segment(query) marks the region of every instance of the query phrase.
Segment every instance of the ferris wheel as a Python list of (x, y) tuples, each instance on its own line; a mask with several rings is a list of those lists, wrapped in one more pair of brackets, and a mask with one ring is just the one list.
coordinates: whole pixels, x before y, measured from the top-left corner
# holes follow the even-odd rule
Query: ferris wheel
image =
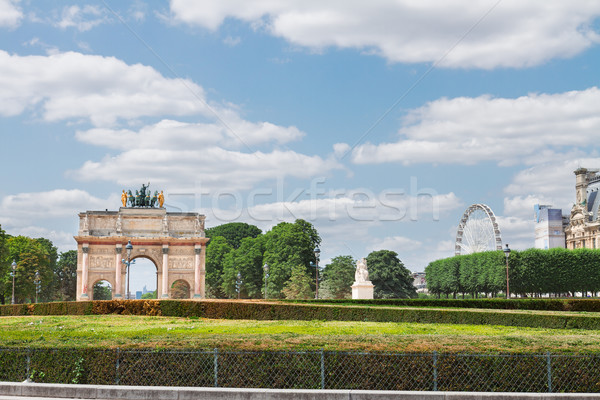
[(486, 204), (473, 204), (467, 208), (462, 217), (457, 230), (455, 246), (455, 255), (467, 254), (492, 250), (502, 250), (502, 244), (501, 235), (496, 218), (492, 210)]

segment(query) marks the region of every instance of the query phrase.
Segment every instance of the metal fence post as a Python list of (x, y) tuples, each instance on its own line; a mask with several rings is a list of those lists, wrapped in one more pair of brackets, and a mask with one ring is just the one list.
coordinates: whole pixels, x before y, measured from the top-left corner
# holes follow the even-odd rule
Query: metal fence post
[(547, 372), (548, 390), (549, 393), (552, 393), (552, 379), (551, 360), (551, 356), (550, 352), (547, 352), (546, 355)]
[(320, 351), (320, 356), (321, 376), (321, 389), (324, 389), (325, 387), (325, 372), (324, 355), (324, 351), (322, 348)]
[(218, 387), (218, 350), (219, 349), (215, 348), (213, 353), (214, 369), (214, 387)]
[(120, 359), (120, 350), (118, 347), (116, 350), (116, 367), (115, 384), (118, 385), (119, 385), (120, 377), (119, 378)]
[(437, 391), (438, 389), (438, 380), (437, 361), (437, 355), (438, 357), (437, 351), (434, 351), (433, 354), (433, 391)]
[(26, 381), (30, 382), (30, 374), (31, 356), (32, 350), (30, 347), (27, 352), (26, 361)]

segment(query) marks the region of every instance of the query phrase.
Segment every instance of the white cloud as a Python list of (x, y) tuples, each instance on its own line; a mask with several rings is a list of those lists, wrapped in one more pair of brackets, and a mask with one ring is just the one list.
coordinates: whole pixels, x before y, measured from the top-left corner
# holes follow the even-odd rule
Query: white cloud
[(9, 116), (17, 115), (37, 106), (41, 106), (43, 118), (48, 121), (54, 121), (74, 119), (89, 119), (95, 126), (105, 126), (114, 124), (118, 119), (132, 119), (148, 116), (172, 115), (176, 116), (193, 115), (201, 115), (214, 117), (206, 102), (203, 89), (189, 80), (165, 78), (153, 68), (139, 64), (129, 65), (116, 58), (82, 54), (73, 52), (51, 54), (47, 56), (17, 56), (0, 50), (0, 115)]
[(329, 47), (352, 48), (379, 55), (392, 62), (417, 63), (440, 61), (441, 66), (491, 69), (497, 67), (524, 67), (538, 65), (551, 59), (572, 57), (599, 42), (599, 36), (592, 24), (600, 15), (600, 3), (582, 0), (571, 2), (556, 0), (532, 3), (515, 0), (473, 2), (468, 0), (438, 1), (379, 0), (375, 2), (356, 0), (335, 1), (299, 0), (286, 1), (260, 0), (250, 2), (241, 0), (217, 0), (198, 2), (191, 0), (171, 0), (171, 11), (174, 20), (215, 30), (229, 17), (248, 22), (256, 29), (263, 29), (294, 44), (317, 50)]
[(110, 20), (105, 9), (97, 6), (87, 5), (81, 7), (77, 5), (63, 7), (61, 18), (59, 21), (54, 22), (54, 26), (64, 29), (73, 27), (82, 32), (87, 31), (101, 24), (110, 22)]
[[(600, 157), (586, 157), (584, 158), (558, 159), (543, 164), (539, 164), (521, 171), (515, 175), (512, 181), (504, 190), (509, 197), (505, 200), (505, 214), (512, 215), (507, 212), (515, 209), (511, 202), (517, 203), (525, 199), (531, 205), (533, 199), (539, 200), (540, 204), (547, 204), (563, 210), (563, 214), (568, 214), (575, 200), (575, 178), (574, 171), (581, 166), (591, 169), (600, 168)], [(531, 216), (533, 212), (532, 208), (528, 208)]]
[(397, 142), (389, 143), (360, 145), (353, 150), (352, 158), (355, 163), (361, 164), (391, 162), (414, 163), (445, 163), (471, 165), (486, 161), (495, 161), (501, 165), (520, 163), (536, 163), (556, 157), (556, 153), (565, 149), (584, 148), (596, 145), (600, 127), (600, 89), (593, 87), (586, 90), (554, 94), (532, 94), (514, 99), (485, 96), (474, 98), (463, 97), (451, 99), (443, 98), (429, 103), (408, 113), (399, 132), (400, 138)]
[(114, 195), (115, 199), (109, 200), (97, 198), (84, 191), (77, 189), (69, 190), (61, 189), (57, 189), (52, 191), (23, 193), (5, 196), (0, 203), (0, 219), (13, 223), (29, 224), (35, 221), (46, 219), (73, 217), (79, 212), (86, 211), (82, 208), (91, 209), (103, 209), (107, 208), (109, 204), (115, 204), (119, 202)]
[[(115, 194), (106, 199), (97, 198), (82, 190), (76, 189), (71, 190), (57, 189), (53, 191), (21, 193), (3, 197), (0, 201), (0, 223), (3, 229), (12, 235), (23, 235), (31, 237), (44, 237), (49, 239), (62, 251), (71, 250), (77, 247), (72, 235), (76, 234), (79, 221), (77, 215), (80, 212), (110, 208), (115, 204), (119, 204), (119, 195)], [(71, 224), (73, 228), (71, 232), (67, 232), (56, 227)], [(72, 224), (64, 223), (70, 219)]]
[(522, 250), (534, 247), (535, 238), (533, 212), (532, 212), (529, 218), (505, 217), (497, 217), (498, 225), (501, 233), (503, 245), (508, 243), (511, 249)]
[(223, 43), (230, 47), (234, 47), (241, 43), (241, 38), (238, 36), (234, 37), (230, 36), (227, 36), (224, 40), (223, 38)]
[(394, 251), (399, 254), (401, 254), (404, 252), (411, 252), (418, 248), (422, 247), (423, 243), (417, 240), (416, 240), (401, 236), (394, 236), (390, 237), (386, 237), (381, 240), (373, 240), (373, 243), (369, 246), (368, 251), (386, 250), (390, 250)]
[(224, 147), (234, 147), (251, 146), (269, 143), (283, 144), (300, 139), (305, 134), (295, 127), (281, 127), (268, 122), (255, 123), (243, 120), (233, 112), (224, 110), (220, 116), (227, 116), (227, 126), (220, 123), (190, 123), (173, 120), (162, 120), (155, 124), (143, 127), (137, 132), (127, 129), (120, 129), (98, 128), (85, 131), (78, 131), (76, 135), (77, 139), (83, 142), (99, 146), (122, 150), (130, 149), (134, 142), (137, 149), (186, 150), (197, 148), (204, 148), (217, 145)]
[[(250, 204), (247, 211), (249, 216), (255, 220), (276, 223), (283, 221), (292, 221), (299, 217), (310, 221), (319, 220), (339, 223), (344, 221), (377, 223), (389, 221), (404, 222), (423, 220), (436, 221), (439, 217), (440, 213), (444, 213), (462, 206), (462, 202), (458, 199), (454, 193), (440, 194), (431, 194), (427, 196), (412, 196), (401, 190), (388, 190), (377, 193), (367, 189), (333, 190), (321, 197), (261, 204), (257, 205)], [(299, 192), (298, 198), (303, 193)]]
[(123, 185), (136, 185), (147, 180), (173, 191), (207, 190), (241, 190), (250, 189), (259, 182), (281, 176), (289, 176), (306, 179), (341, 167), (336, 161), (315, 156), (308, 156), (289, 150), (285, 151), (275, 150), (268, 152), (257, 151), (250, 153), (239, 152), (211, 146), (186, 150), (165, 150), (158, 148), (147, 149), (143, 148), (125, 151), (116, 156), (107, 156), (100, 161), (87, 161), (80, 169), (70, 172), (70, 176), (80, 180), (89, 181), (98, 180), (114, 181)]
[(15, 28), (20, 25), (23, 15), (22, 11), (17, 5), (19, 2), (19, 0), (0, 0), (0, 27)]

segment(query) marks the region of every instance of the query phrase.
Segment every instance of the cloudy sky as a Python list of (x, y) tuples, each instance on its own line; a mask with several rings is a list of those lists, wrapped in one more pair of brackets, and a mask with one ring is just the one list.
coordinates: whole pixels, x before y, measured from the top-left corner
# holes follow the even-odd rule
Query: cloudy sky
[(207, 215), (207, 227), (237, 220), (252, 223), (265, 230), (282, 221), (304, 218), (315, 225), (322, 236), (322, 260), (345, 254), (360, 257), (381, 248), (395, 250), (410, 270), (423, 270), (429, 261), (453, 255), (456, 227), (465, 209), (475, 202), (489, 205), (498, 217), (504, 242), (519, 250), (533, 246), (533, 204), (540, 202), (569, 210), (574, 199), (574, 168), (600, 168), (598, 145), (600, 137), (600, 2), (549, 0), (541, 2), (514, 0), (467, 1), (349, 0), (273, 0), (72, 1), (0, 0), (0, 161), (2, 169), (0, 191), (0, 224), (9, 234), (49, 237), (62, 250), (74, 249), (79, 211), (118, 209), (121, 189), (136, 189), (149, 181), (152, 189), (164, 190), (169, 211), (197, 211)]

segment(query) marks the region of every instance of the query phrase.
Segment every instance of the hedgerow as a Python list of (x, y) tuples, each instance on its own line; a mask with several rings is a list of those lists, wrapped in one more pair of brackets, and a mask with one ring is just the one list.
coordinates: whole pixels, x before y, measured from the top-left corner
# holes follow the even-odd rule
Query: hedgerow
[[(299, 304), (286, 302), (264, 303), (225, 301), (159, 300), (111, 300), (107, 301), (97, 301), (0, 306), (0, 315), (93, 315), (113, 314), (185, 317), (199, 317), (211, 319), (284, 320), (320, 320), (427, 323), (460, 324), (476, 324), (568, 329), (600, 329), (600, 315), (593, 314), (527, 313), (518, 312), (451, 308), (368, 307), (369, 303), (389, 306), (408, 305), (417, 306), (427, 304), (441, 307), (442, 301), (429, 301), (425, 303), (419, 300), (396, 302), (388, 300), (373, 302), (359, 302), (353, 307), (342, 304), (321, 304), (317, 303)], [(551, 310), (558, 310), (562, 304), (562, 310), (579, 311), (597, 311), (600, 302), (596, 300), (563, 300), (518, 302), (513, 300), (503, 302), (495, 301), (463, 302), (449, 303), (455, 306), (468, 304), (482, 308), (486, 305), (498, 308), (516, 306), (512, 309), (544, 309), (544, 303)]]

